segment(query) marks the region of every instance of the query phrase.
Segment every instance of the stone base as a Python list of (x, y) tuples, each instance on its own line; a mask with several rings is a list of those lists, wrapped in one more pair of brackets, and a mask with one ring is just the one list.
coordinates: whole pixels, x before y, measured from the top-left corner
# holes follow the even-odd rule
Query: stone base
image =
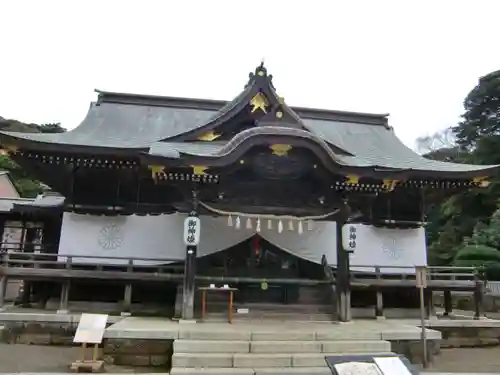
[(104, 348), (103, 346), (104, 361), (108, 364), (130, 366), (143, 366), (164, 367), (169, 368), (172, 354), (173, 340), (132, 339), (104, 339)]
[(70, 369), (73, 372), (92, 372), (94, 373), (99, 372), (103, 372), (104, 368), (104, 361), (84, 360), (86, 361), (76, 361), (71, 364)]
[(192, 319), (181, 319), (177, 322), (179, 322), (179, 324), (196, 324), (197, 322), (196, 320)]

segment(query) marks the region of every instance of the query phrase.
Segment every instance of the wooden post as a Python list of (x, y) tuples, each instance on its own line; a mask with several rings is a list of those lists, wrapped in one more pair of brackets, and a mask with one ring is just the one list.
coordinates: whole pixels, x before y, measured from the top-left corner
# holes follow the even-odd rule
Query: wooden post
[(132, 285), (131, 283), (127, 283), (125, 286), (124, 293), (124, 311), (122, 312), (126, 313), (130, 313), (131, 312), (132, 298)]
[(61, 313), (66, 313), (68, 310), (69, 295), (70, 287), (70, 281), (68, 280), (64, 282), (63, 281), (61, 292), (60, 302), (60, 306), (58, 312)]
[(451, 290), (445, 290), (444, 293), (444, 316), (449, 316), (452, 312), (452, 297)]
[(4, 307), (6, 295), (8, 280), (6, 275), (2, 275), (0, 278), (0, 309), (2, 309)]
[(424, 292), (425, 302), (425, 313), (426, 319), (431, 319), (432, 316), (435, 315), (434, 312), (433, 295), (433, 291), (428, 288), (426, 288)]
[(350, 285), (349, 262), (349, 253), (343, 248), (342, 233), (342, 228), (346, 220), (339, 221), (336, 222), (337, 244), (337, 274), (336, 278), (337, 286), (337, 293), (338, 295), (337, 300), (339, 321), (346, 322), (351, 320), (351, 312), (350, 291), (351, 287)]
[(478, 320), (479, 319), (483, 318), (485, 316), (484, 309), (484, 284), (482, 280), (481, 281), (479, 277), (476, 277), (475, 280), (474, 302), (475, 306), (475, 310), (474, 319)]
[[(383, 307), (383, 296), (381, 288), (377, 285), (376, 296), (376, 309), (375, 314), (377, 319), (381, 319), (384, 318)], [(379, 283), (381, 279), (381, 272), (380, 267), (376, 267), (375, 269), (377, 282), (378, 281)]]
[(196, 268), (197, 246), (186, 246), (186, 254), (184, 271), (183, 294), (183, 308), (182, 317), (183, 319), (190, 320), (194, 318), (194, 304), (195, 284)]

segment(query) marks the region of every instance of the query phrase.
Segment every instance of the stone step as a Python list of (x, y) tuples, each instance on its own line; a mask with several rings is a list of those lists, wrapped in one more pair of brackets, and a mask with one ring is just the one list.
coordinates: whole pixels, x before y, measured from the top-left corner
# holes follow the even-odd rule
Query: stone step
[(245, 375), (331, 375), (331, 370), (327, 367), (311, 367), (267, 368), (179, 368), (181, 367), (171, 369), (170, 375)]
[[(197, 368), (201, 367), (206, 368), (232, 368), (253, 368), (294, 367), (319, 367), (326, 366), (325, 360), (325, 356), (351, 354), (353, 353), (336, 353), (276, 353), (272, 354), (268, 353), (242, 353), (238, 354), (218, 353), (173, 353), (172, 362), (173, 367), (178, 367)], [(386, 355), (391, 353), (389, 352), (371, 353), (369, 354)]]
[(379, 340), (371, 341), (367, 340), (359, 341), (278, 341), (255, 341), (217, 340), (184, 340), (180, 339), (174, 341), (174, 353), (225, 353), (229, 354), (244, 353), (350, 353), (391, 352), (391, 342)]
[[(254, 311), (250, 310), (249, 313), (233, 313), (233, 320), (237, 322), (250, 322), (262, 320), (287, 321), (302, 322), (325, 322), (329, 321), (333, 323), (334, 319), (333, 314), (327, 313), (310, 313), (284, 312), (262, 311)], [(206, 313), (205, 318), (208, 321), (218, 322), (227, 321), (227, 311), (221, 312), (210, 312)]]
[[(322, 303), (300, 304), (282, 304), (260, 303), (235, 303), (233, 306), (235, 311), (239, 308), (244, 308), (249, 309), (250, 312), (254, 311), (275, 312), (302, 312), (313, 313), (317, 312), (322, 313), (330, 313), (334, 311), (334, 305)], [(207, 303), (208, 310), (218, 311), (220, 310), (227, 311), (227, 301), (221, 302)]]

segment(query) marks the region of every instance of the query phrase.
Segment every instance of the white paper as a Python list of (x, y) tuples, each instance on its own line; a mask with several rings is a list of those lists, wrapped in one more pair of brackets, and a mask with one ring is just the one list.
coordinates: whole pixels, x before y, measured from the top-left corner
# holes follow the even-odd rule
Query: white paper
[(335, 369), (339, 375), (384, 375), (374, 363), (358, 362), (347, 362), (343, 363), (334, 365)]
[(108, 316), (107, 314), (82, 314), (75, 334), (73, 342), (77, 343), (100, 344), (102, 341), (107, 322)]
[(408, 369), (403, 363), (399, 357), (375, 357), (374, 360), (384, 375), (412, 375)]

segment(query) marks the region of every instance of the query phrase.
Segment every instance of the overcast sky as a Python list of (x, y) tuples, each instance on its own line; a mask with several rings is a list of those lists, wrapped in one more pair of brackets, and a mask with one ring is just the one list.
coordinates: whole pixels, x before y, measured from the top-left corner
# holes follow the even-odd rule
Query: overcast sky
[(125, 92), (232, 100), (244, 86), (249, 74), (264, 58), (279, 93), (291, 105), (391, 114), (390, 122), (402, 140), (412, 148), (416, 137), (432, 133), (455, 123), (462, 111), (462, 100), (477, 82), (478, 77), (500, 68), (500, 47), (498, 41), (500, 0), (395, 0), (253, 1), (181, 0), (176, 1), (46, 0), (0, 0), (0, 116), (35, 123), (60, 122), (67, 128), (75, 128), (83, 118), (91, 101), (97, 98), (94, 89)]

